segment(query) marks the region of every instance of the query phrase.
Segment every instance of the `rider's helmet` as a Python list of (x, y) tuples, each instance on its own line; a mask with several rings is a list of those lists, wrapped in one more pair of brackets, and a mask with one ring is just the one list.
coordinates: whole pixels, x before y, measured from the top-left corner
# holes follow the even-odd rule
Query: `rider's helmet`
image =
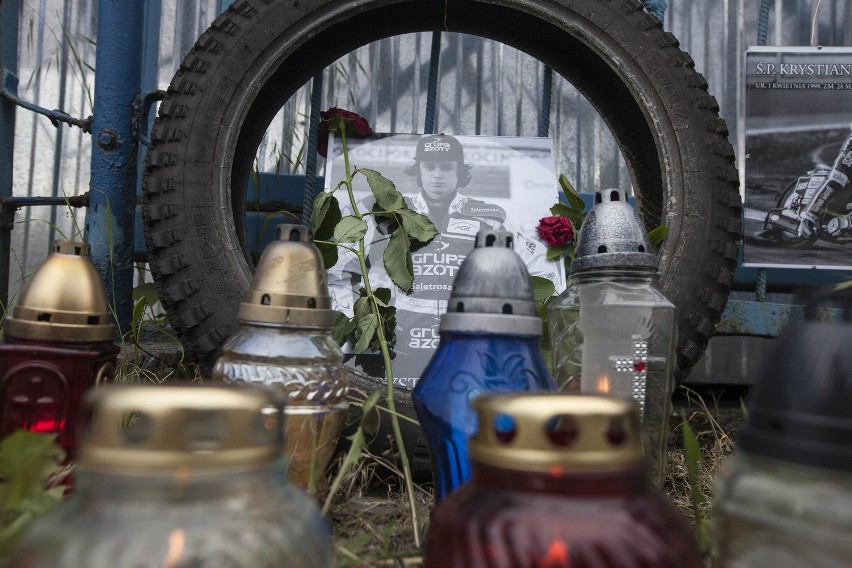
[(472, 165), (464, 162), (464, 152), (461, 143), (453, 136), (441, 134), (430, 134), (422, 137), (417, 144), (413, 163), (404, 169), (404, 173), (417, 179), (420, 185), (420, 172), (419, 163), (424, 162), (445, 162), (456, 161), (458, 165), (458, 187), (466, 187), (472, 178), (470, 172)]

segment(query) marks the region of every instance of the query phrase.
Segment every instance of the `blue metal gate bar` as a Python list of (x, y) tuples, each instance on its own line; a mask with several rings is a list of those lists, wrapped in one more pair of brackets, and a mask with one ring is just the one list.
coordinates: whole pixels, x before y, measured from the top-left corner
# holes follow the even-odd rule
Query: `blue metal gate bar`
[(311, 108), (309, 121), (309, 132), (306, 162), (306, 169), (305, 188), (303, 200), (302, 223), (309, 226), (316, 189), (316, 180), (317, 152), (319, 133), (320, 116), (322, 101), (323, 77), (323, 71), (319, 71), (313, 78), (312, 83)]
[(120, 334), (129, 329), (132, 314), (133, 256), (134, 219), (136, 196), (137, 135), (140, 98), (142, 37), (144, 10), (144, 0), (100, 0), (98, 4), (98, 18), (96, 62), (97, 75), (95, 87), (93, 133), (89, 206), (86, 217), (86, 240), (91, 246), (91, 257), (105, 285), (109, 302)]
[[(0, 199), (12, 198), (12, 186), (15, 115), (15, 105), (4, 97), (0, 97)], [(0, 35), (0, 62), (3, 68), (3, 74), (12, 73), (14, 76), (17, 72), (18, 25), (18, 1), (0, 2), (0, 24), (2, 31)], [(10, 249), (14, 211), (0, 216), (0, 303), (0, 310), (5, 313), (8, 306)]]
[(440, 62), (441, 30), (432, 31), (432, 38), (430, 62), (429, 74), (427, 88), (427, 97), (425, 115), (424, 133), (431, 134), (435, 132), (438, 111), (437, 100), (437, 91), (440, 69)]
[(543, 70), (541, 94), (541, 101), (538, 120), (538, 137), (549, 137), (550, 117), (552, 94), (552, 84), (553, 70), (547, 65)]

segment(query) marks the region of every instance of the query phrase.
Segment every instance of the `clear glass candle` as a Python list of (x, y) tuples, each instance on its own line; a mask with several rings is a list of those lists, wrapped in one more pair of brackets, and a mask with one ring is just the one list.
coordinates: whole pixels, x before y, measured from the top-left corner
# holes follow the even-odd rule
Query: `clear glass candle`
[(315, 503), (286, 481), (281, 448), (282, 406), (280, 399), (266, 389), (198, 386), (144, 386), (100, 388), (94, 403), (91, 433), (81, 441), (76, 491), (68, 502), (34, 521), (23, 537), (11, 559), (10, 568), (146, 568), (212, 566), (247, 568), (291, 566), (319, 567), (331, 565), (331, 539)]
[(210, 376), (214, 382), (262, 385), (273, 388), (286, 397), (287, 431), (286, 452), (289, 458), (288, 476), (292, 483), (321, 498), (327, 491), (326, 473), (341, 434), (348, 409), (349, 374), (343, 363), (343, 353), (332, 337), (334, 317), (320, 251), (310, 241), (309, 229), (302, 225), (282, 225), (277, 228), (278, 239), (267, 246), (259, 260), (252, 286), (241, 303), (239, 312), (240, 328), (224, 344)]
[(839, 568), (848, 566), (852, 557), (852, 478), (847, 471), (835, 471), (765, 458), (740, 451), (723, 469), (718, 479), (714, 519), (718, 546), (718, 567), (723, 568), (754, 568), (767, 566), (774, 568)]
[(746, 421), (738, 433), (736, 454), (720, 471), (716, 490), (714, 542), (720, 568), (792, 568), (796, 567), (835, 568), (849, 566), (852, 555), (852, 403), (852, 326), (848, 322), (826, 323), (815, 321), (817, 310), (806, 304), (806, 321), (789, 325), (777, 339), (750, 396)]
[(655, 486), (661, 487), (664, 481), (669, 419), (674, 382), (676, 335), (675, 307), (658, 288), (658, 259), (652, 250), (643, 226), (622, 190), (596, 192), (596, 204), (587, 217), (580, 232), (568, 288), (550, 306), (548, 312), (554, 375), (558, 387), (566, 390), (606, 394), (633, 401), (639, 406), (647, 455), (650, 460), (650, 479)]

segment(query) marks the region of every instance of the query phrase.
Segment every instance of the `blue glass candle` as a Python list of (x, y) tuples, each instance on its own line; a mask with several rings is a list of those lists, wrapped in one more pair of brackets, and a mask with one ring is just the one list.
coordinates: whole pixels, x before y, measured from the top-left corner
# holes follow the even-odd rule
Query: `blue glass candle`
[(415, 408), (429, 445), (435, 489), (436, 504), (471, 477), (471, 470), (466, 441), (476, 432), (476, 416), (471, 407), (472, 400), (485, 393), (555, 390), (554, 382), (542, 358), (539, 346), (543, 324), (538, 317), (529, 275), (523, 261), (512, 251), (512, 235), (506, 231), (488, 230), (478, 233), (475, 248), (459, 268), (448, 305), (448, 311), (441, 319), (441, 339), (438, 349), (427, 366), (412, 395)]

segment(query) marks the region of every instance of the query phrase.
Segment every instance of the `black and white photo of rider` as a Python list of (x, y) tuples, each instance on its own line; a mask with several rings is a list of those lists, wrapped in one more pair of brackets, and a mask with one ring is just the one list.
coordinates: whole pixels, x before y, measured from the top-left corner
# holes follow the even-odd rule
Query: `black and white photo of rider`
[[(852, 267), (852, 130), (849, 125), (852, 114), (852, 84), (848, 76), (852, 63), (852, 50), (845, 47), (758, 46), (749, 48), (746, 57), (744, 86), (743, 209), (743, 267), (754, 267), (834, 270)], [(785, 279), (789, 275), (779, 274), (772, 280)], [(835, 275), (819, 276), (833, 281)]]
[[(417, 143), (412, 162), (402, 170), (419, 191), (404, 197), (410, 209), (429, 217), (439, 233), (427, 244), (411, 250), (414, 285), (408, 295), (395, 287), (384, 269), (382, 256), (390, 237), (388, 219), (377, 222), (373, 216), (367, 217), (368, 227), (364, 242), (369, 245), (367, 256), (371, 286), (390, 288), (397, 311), (396, 339), (393, 345), (395, 380), (399, 386), (412, 389), (438, 344), (440, 316), (445, 312), (456, 272), (474, 245), (476, 234), (482, 229), (503, 229), (507, 212), (499, 205), (465, 195), (464, 190), (472, 180), (474, 165), (465, 160), (464, 148), (455, 136), (440, 134), (422, 136)], [(329, 270), (329, 284), (336, 310), (350, 311), (361, 285), (360, 267), (354, 255), (341, 250), (337, 264)], [(370, 374), (381, 376), (379, 357), (356, 356), (355, 366)], [(370, 211), (375, 200), (371, 195), (358, 202), (359, 211)], [(352, 214), (345, 206), (342, 214)]]
[(826, 204), (836, 192), (846, 189), (852, 176), (852, 125), (850, 125), (850, 133), (841, 146), (833, 164), (825, 180), (810, 200), (808, 204), (800, 214), (801, 218), (797, 233), (801, 236), (809, 237), (816, 232), (816, 224), (819, 219), (817, 214)]

